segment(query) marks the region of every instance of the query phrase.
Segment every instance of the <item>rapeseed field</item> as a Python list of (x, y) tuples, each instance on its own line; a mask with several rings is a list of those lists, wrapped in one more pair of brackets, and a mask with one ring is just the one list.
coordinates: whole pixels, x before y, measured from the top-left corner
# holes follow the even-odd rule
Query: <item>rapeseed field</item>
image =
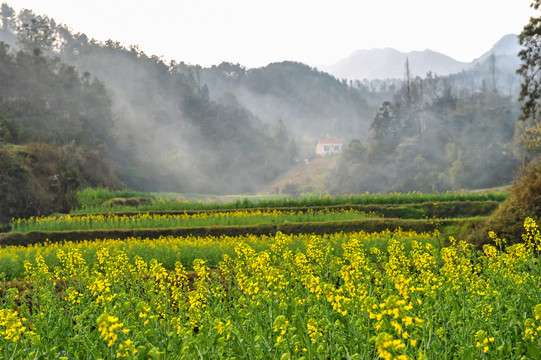
[[(215, 359), (520, 359), (541, 357), (541, 294), (539, 252), (541, 248), (541, 235), (534, 220), (526, 219), (524, 241), (511, 247), (492, 233), (493, 243), (478, 251), (465, 242), (449, 239), (450, 245), (440, 248), (439, 233), (419, 234), (405, 231), (322, 235), (293, 235), (226, 237), (210, 239), (188, 238), (136, 239), (42, 245), (23, 248), (6, 247), (0, 250), (0, 263), (22, 264), (22, 275), (0, 284), (0, 358), (30, 359)], [(205, 241), (223, 246), (224, 252), (212, 258), (198, 257), (188, 262), (170, 255), (205, 246)]]

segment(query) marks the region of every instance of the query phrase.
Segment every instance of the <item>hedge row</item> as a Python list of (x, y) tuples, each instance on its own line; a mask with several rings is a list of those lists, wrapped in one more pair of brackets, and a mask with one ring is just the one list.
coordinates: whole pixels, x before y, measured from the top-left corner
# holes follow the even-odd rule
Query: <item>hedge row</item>
[(249, 234), (260, 235), (272, 235), (278, 232), (289, 234), (300, 234), (304, 233), (325, 234), (340, 232), (352, 232), (356, 231), (379, 232), (388, 229), (392, 231), (398, 228), (420, 232), (432, 231), (439, 227), (456, 226), (462, 226), (467, 222), (471, 222), (471, 219), (426, 220), (416, 219), (381, 219), (370, 219), (339, 221), (294, 223), (270, 224), (263, 224), (247, 226), (220, 226), (189, 228), (143, 229), (95, 230), (60, 231), (53, 231), (49, 232), (35, 231), (24, 233), (15, 232), (0, 234), (0, 246), (24, 246), (48, 242), (53, 243), (67, 241), (76, 241), (106, 239), (124, 239), (132, 237), (139, 238), (156, 238), (163, 236), (185, 237), (190, 235), (203, 237), (208, 236), (236, 236)]

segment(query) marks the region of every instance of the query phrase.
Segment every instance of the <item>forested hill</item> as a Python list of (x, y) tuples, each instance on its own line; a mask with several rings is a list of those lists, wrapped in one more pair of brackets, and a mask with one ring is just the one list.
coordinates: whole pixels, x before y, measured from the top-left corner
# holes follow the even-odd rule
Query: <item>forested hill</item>
[(207, 68), (198, 69), (201, 83), (207, 85), (211, 98), (217, 98), (228, 92), (233, 93), (243, 105), (255, 114), (265, 123), (275, 123), (281, 119), (287, 128), (296, 136), (306, 136), (316, 139), (324, 133), (347, 140), (367, 137), (369, 124), (377, 110), (377, 103), (367, 93), (356, 87), (350, 86), (345, 81), (341, 81), (326, 73), (297, 62), (281, 62), (255, 69), (247, 69), (238, 64), (225, 63)]
[[(26, 9), (16, 16), (5, 3), (2, 7), (0, 39), (9, 43), (10, 47), (3, 45), (4, 51), (13, 63), (25, 62), (25, 88), (29, 91), (23, 96), (17, 95), (16, 81), (0, 80), (5, 90), (0, 112), (3, 124), (9, 124), (9, 132), (2, 141), (20, 145), (30, 140), (39, 140), (50, 144), (56, 141), (50, 137), (37, 139), (18, 136), (40, 128), (44, 122), (55, 136), (64, 136), (63, 142), (74, 141), (78, 145), (80, 136), (95, 127), (106, 133), (100, 139), (106, 156), (111, 162), (117, 175), (128, 187), (137, 189), (188, 192), (240, 193), (255, 191), (288, 169), (295, 156), (296, 148), (295, 142), (284, 127), (277, 130), (264, 123), (238, 102), (234, 95), (228, 93), (213, 99), (209, 98), (208, 88), (201, 83), (195, 67), (173, 63), (167, 64), (158, 57), (145, 54), (136, 47), (126, 48), (113, 41), (101, 43), (76, 33), (44, 16), (38, 16)], [(94, 121), (75, 121), (67, 126), (60, 120), (67, 116), (51, 101), (50, 84), (39, 70), (37, 64), (50, 67), (56, 75), (69, 70), (81, 82), (103, 86), (102, 94), (109, 103), (106, 116)], [(10, 113), (6, 99), (23, 99), (34, 104), (32, 115), (22, 120)], [(76, 92), (65, 89), (65, 102), (82, 102)], [(1, 71), (1, 76), (10, 77), (10, 71)], [(107, 126), (101, 126), (100, 122), (107, 121)], [(61, 114), (52, 113), (52, 107)], [(44, 115), (50, 113), (52, 120)]]
[[(56, 211), (67, 211), (73, 203), (73, 193), (78, 187), (93, 186), (118, 186), (119, 182), (108, 161), (106, 148), (112, 141), (113, 113), (109, 94), (102, 82), (87, 73), (81, 74), (73, 67), (55, 59), (43, 56), (41, 48), (34, 48), (30, 41), (18, 52), (10, 51), (9, 46), (0, 41), (0, 228), (12, 217), (41, 215)], [(20, 40), (28, 41), (33, 39), (23, 32)]]
[(68, 34), (61, 54), (63, 59), (81, 69), (87, 70), (104, 80), (112, 91), (113, 105), (116, 116), (114, 130), (115, 142), (111, 157), (118, 166), (119, 174), (129, 187), (138, 189), (195, 192), (240, 193), (256, 191), (260, 185), (269, 181), (289, 167), (295, 149), (288, 137), (278, 139), (251, 113), (232, 96), (225, 96), (211, 101), (204, 86), (200, 85), (192, 71), (181, 71), (176, 63), (166, 64), (159, 58), (145, 54), (134, 47), (127, 49), (112, 41), (101, 44), (87, 39), (83, 36), (72, 36)]

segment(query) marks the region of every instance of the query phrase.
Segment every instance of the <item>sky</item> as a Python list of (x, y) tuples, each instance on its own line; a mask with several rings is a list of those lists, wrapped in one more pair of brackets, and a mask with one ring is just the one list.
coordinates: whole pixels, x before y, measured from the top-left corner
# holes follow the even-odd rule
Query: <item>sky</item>
[(330, 65), (350, 55), (357, 50), (391, 47), (403, 52), (429, 49), (443, 53), (460, 61), (469, 62), (487, 51), (503, 36), (511, 33), (518, 34), (531, 16), (539, 16), (530, 6), (531, 0), (274, 0), (90, 0), (4, 0), (18, 12), (24, 8), (32, 10), (39, 15), (45, 14), (76, 32), (85, 33), (88, 37), (103, 41), (111, 39), (126, 45), (136, 45), (148, 55), (158, 55), (168, 62), (172, 60), (205, 66), (217, 65), (224, 61), (241, 64), (249, 68), (265, 66), (270, 63), (287, 60), (302, 62), (312, 66)]

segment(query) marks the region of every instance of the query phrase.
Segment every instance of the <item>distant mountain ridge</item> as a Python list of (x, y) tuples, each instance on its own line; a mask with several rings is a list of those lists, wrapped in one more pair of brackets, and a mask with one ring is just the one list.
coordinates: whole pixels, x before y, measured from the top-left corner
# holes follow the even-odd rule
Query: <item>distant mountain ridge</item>
[(444, 54), (427, 49), (423, 51), (415, 51), (404, 53), (392, 48), (364, 50), (358, 50), (348, 57), (338, 61), (334, 64), (325, 66), (316, 66), (321, 70), (326, 72), (338, 78), (343, 78), (351, 80), (396, 79), (400, 79), (404, 77), (406, 58), (409, 62), (410, 71), (413, 76), (425, 77), (428, 72), (439, 75), (447, 75), (469, 70), (486, 62), (493, 55), (500, 57), (505, 57), (505, 68), (512, 67), (519, 64), (518, 53), (520, 49), (517, 35), (509, 34), (502, 37), (493, 47), (478, 58), (470, 62), (460, 62)]
[(478, 58), (472, 61), (473, 64), (483, 63), (493, 54), (496, 56), (510, 56), (517, 57), (518, 53), (521, 49), (520, 45), (518, 41), (518, 36), (514, 34), (509, 34), (504, 36), (498, 41), (494, 44), (492, 48)]

